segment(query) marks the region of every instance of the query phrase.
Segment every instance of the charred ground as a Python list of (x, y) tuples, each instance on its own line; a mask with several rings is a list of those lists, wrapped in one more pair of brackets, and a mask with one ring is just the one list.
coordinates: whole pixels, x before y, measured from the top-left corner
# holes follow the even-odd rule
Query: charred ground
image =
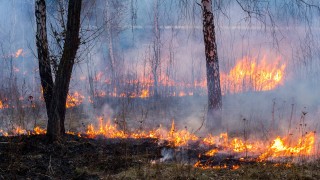
[(155, 139), (141, 139), (137, 140), (125, 139), (99, 139), (97, 140), (68, 135), (61, 141), (53, 144), (47, 142), (47, 138), (43, 135), (35, 136), (0, 137), (0, 150), (0, 179), (23, 179), (27, 178), (36, 179), (53, 179), (58, 178), (69, 179), (73, 178), (86, 179), (99, 179), (99, 177), (105, 177), (122, 172), (130, 167), (140, 166), (148, 159), (157, 159), (160, 155), (160, 150)]

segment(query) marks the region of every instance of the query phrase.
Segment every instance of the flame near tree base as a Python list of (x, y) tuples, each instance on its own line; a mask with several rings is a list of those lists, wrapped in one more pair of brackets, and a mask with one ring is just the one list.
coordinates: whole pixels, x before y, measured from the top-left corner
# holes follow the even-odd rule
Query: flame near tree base
[[(101, 116), (99, 119), (99, 124), (98, 128), (91, 124), (87, 126), (87, 131), (83, 133), (67, 132), (68, 134), (77, 135), (84, 138), (95, 138), (99, 137), (110, 138), (131, 138), (135, 139), (142, 138), (152, 138), (160, 140), (167, 141), (172, 148), (180, 147), (184, 148), (188, 148), (190, 144), (196, 144), (203, 149), (208, 149), (205, 153), (199, 155), (198, 157), (205, 156), (209, 159), (221, 153), (226, 154), (230, 154), (236, 156), (239, 161), (247, 159), (248, 157), (253, 158), (255, 162), (272, 161), (280, 161), (284, 159), (289, 159), (294, 160), (300, 158), (312, 157), (316, 155), (315, 148), (315, 140), (316, 136), (315, 132), (305, 132), (295, 136), (291, 135), (284, 137), (277, 136), (275, 139), (267, 141), (255, 140), (249, 140), (251, 139), (244, 140), (240, 137), (230, 138), (227, 133), (221, 133), (220, 135), (216, 136), (210, 134), (203, 138), (200, 137), (190, 132), (186, 129), (180, 130), (176, 129), (175, 125), (173, 120), (170, 130), (167, 130), (161, 126), (156, 129), (148, 131), (140, 131), (129, 133), (119, 129), (117, 125), (114, 125), (109, 119), (106, 123)], [(19, 127), (15, 127), (10, 133), (0, 130), (0, 135), (6, 136), (27, 135), (34, 135), (45, 134), (46, 130), (37, 127), (32, 131), (27, 131)], [(210, 164), (199, 160), (195, 165), (195, 167), (205, 168), (204, 169), (210, 168), (225, 167), (220, 165), (216, 166)], [(236, 164), (232, 169), (237, 168)]]

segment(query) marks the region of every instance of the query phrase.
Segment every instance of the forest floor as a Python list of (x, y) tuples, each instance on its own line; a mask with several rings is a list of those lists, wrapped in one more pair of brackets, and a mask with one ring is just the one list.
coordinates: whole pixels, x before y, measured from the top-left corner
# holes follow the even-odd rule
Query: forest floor
[(298, 165), (291, 165), (275, 163), (258, 163), (242, 165), (237, 169), (220, 168), (216, 169), (206, 169), (196, 168), (191, 164), (182, 163), (177, 161), (173, 161), (160, 163), (161, 153), (162, 147), (156, 139), (106, 139), (102, 138), (92, 139), (69, 135), (64, 138), (58, 143), (49, 144), (44, 135), (38, 135), (35, 136), (0, 137), (0, 179), (320, 179), (320, 161), (315, 161), (311, 163), (305, 163)]

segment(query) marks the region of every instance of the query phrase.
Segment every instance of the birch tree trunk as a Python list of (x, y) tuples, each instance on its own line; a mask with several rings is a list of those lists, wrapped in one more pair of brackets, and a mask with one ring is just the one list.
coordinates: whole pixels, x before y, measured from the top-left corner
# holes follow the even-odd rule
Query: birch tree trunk
[(208, 128), (215, 130), (221, 129), (221, 115), (222, 105), (221, 94), (220, 81), (219, 64), (217, 51), (217, 47), (215, 33), (214, 17), (212, 9), (212, 0), (202, 0), (203, 22), (203, 31), (205, 47), (206, 64), (206, 68), (208, 95), (208, 103), (207, 124)]
[(155, 0), (154, 3), (154, 43), (153, 48), (154, 52), (154, 56), (152, 60), (152, 72), (154, 79), (154, 96), (157, 97), (159, 96), (158, 79), (159, 70), (160, 62), (160, 39), (159, 20), (159, 4), (158, 0)]
[(115, 58), (114, 45), (113, 41), (114, 37), (113, 38), (112, 20), (116, 17), (112, 17), (112, 13), (110, 13), (113, 7), (111, 7), (109, 0), (107, 0), (105, 6), (105, 16), (106, 28), (108, 45), (108, 49), (110, 65), (111, 75), (111, 86), (112, 92), (115, 92), (116, 85), (115, 64), (116, 62)]

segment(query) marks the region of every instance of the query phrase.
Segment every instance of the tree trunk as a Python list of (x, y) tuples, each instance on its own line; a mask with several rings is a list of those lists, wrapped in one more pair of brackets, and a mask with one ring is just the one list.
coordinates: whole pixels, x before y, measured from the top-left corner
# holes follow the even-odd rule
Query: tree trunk
[(60, 118), (60, 130), (63, 135), (65, 132), (65, 126), (64, 126), (66, 107), (66, 102), (72, 71), (76, 56), (76, 54), (80, 44), (79, 32), (80, 28), (80, 19), (82, 0), (70, 0), (68, 6), (68, 13), (67, 26), (66, 37), (63, 52), (58, 69), (55, 85), (54, 92), (54, 99), (51, 107), (52, 111), (52, 115), (56, 114), (56, 110), (59, 114)]
[(114, 45), (113, 41), (114, 39), (113, 35), (114, 31), (112, 25), (112, 21), (114, 17), (112, 17), (112, 13), (111, 12), (112, 8), (110, 2), (107, 0), (105, 6), (105, 18), (107, 35), (108, 47), (109, 56), (111, 75), (111, 86), (112, 92), (115, 92), (116, 84), (115, 64), (116, 62), (115, 58)]
[(55, 140), (65, 133), (65, 129), (64, 124), (66, 108), (66, 102), (70, 81), (75, 58), (80, 42), (79, 34), (80, 26), (80, 17), (82, 0), (70, 0), (68, 6), (68, 15), (66, 35), (62, 54), (54, 84), (53, 81), (50, 63), (46, 27), (46, 7), (45, 0), (36, 0), (36, 10), (37, 34), (36, 36), (38, 53), (40, 76), (43, 89), (44, 98), (46, 103), (47, 113), (48, 117), (47, 134), (50, 140)]
[(159, 20), (159, 4), (158, 0), (155, 0), (154, 5), (154, 48), (153, 46), (154, 53), (154, 57), (152, 61), (152, 71), (154, 79), (154, 97), (156, 97), (156, 99), (159, 95), (158, 80), (158, 74), (160, 63), (160, 39)]
[[(46, 106), (48, 119), (50, 119), (50, 110), (51, 102), (53, 95), (53, 85), (54, 87), (52, 75), (51, 65), (49, 57), (49, 50), (47, 37), (46, 18), (46, 5), (45, 0), (37, 0), (35, 3), (35, 12), (37, 28), (36, 39), (36, 43), (38, 55), (39, 67), (40, 78), (41, 80), (42, 91)], [(57, 131), (58, 126), (54, 126), (54, 124), (57, 125), (57, 123), (54, 123), (48, 120), (48, 127), (54, 131)]]
[(219, 63), (218, 58), (216, 41), (215, 34), (214, 17), (212, 9), (212, 0), (202, 0), (203, 20), (203, 31), (205, 47), (206, 64), (207, 74), (208, 101), (207, 125), (209, 129), (217, 130), (221, 128), (221, 111), (222, 107), (221, 92), (220, 84)]

